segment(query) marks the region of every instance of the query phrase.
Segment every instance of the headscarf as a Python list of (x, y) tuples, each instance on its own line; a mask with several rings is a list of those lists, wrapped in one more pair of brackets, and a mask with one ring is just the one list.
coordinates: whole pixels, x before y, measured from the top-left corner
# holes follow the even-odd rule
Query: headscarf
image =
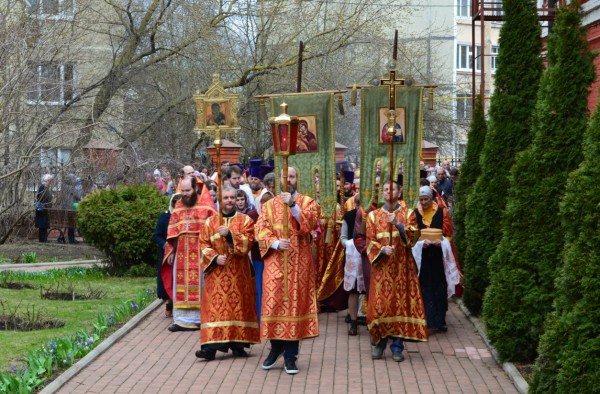
[(427, 196), (433, 199), (433, 192), (430, 186), (421, 186), (419, 190), (419, 197), (423, 196)]
[(180, 199), (181, 199), (182, 195), (181, 193), (176, 193), (171, 196), (169, 204), (169, 212), (172, 213), (177, 201)]

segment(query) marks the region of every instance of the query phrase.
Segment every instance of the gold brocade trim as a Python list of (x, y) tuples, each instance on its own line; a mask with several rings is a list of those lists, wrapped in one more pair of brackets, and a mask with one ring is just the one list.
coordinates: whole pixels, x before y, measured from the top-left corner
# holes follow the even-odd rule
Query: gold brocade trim
[(298, 322), (310, 320), (314, 319), (318, 319), (317, 314), (309, 314), (311, 315), (307, 315), (299, 317), (295, 317), (275, 316), (271, 316), (261, 315), (261, 321), (270, 322), (284, 321), (285, 322)]
[(416, 337), (411, 336), (407, 335), (400, 336), (394, 335), (390, 335), (390, 337), (404, 339), (404, 340), (408, 340), (422, 342), (428, 342), (429, 340), (428, 338)]
[(178, 287), (176, 290), (177, 293), (183, 293), (187, 291), (189, 292), (193, 292), (195, 291), (199, 292), (200, 288), (200, 286), (192, 286), (188, 285), (187, 288), (182, 288)]
[(264, 237), (265, 236), (271, 233), (271, 231), (269, 230), (264, 230), (258, 233), (258, 235), (259, 239), (263, 239)]
[(192, 304), (176, 304), (174, 305), (174, 309), (196, 309), (200, 310), (201, 309), (200, 302), (199, 300), (197, 304), (190, 305)]
[[(390, 233), (388, 232), (379, 232), (381, 233), (377, 233), (376, 236), (377, 239), (385, 238), (389, 238), (390, 237)], [(392, 233), (392, 237), (398, 237), (399, 233), (397, 231), (393, 231)]]
[(185, 219), (176, 222), (170, 223), (171, 228), (172, 227), (176, 227), (181, 224), (186, 225), (184, 224), (191, 223), (189, 224), (195, 223), (199, 223), (204, 224), (206, 221), (206, 219), (192, 219), (188, 220), (184, 218)]
[(216, 242), (214, 241), (221, 238), (221, 237), (219, 233), (218, 232), (216, 233), (210, 237), (210, 239), (211, 243)]
[(426, 324), (426, 319), (421, 319), (409, 317), (382, 317), (384, 318), (379, 318), (372, 321), (368, 326), (369, 329), (379, 324), (392, 323), (398, 323), (396, 322), (404, 323), (408, 323), (424, 325)]
[(202, 345), (211, 344), (223, 344), (235, 342), (241, 342), (251, 344), (259, 344), (260, 342), (261, 341), (257, 341), (249, 340), (244, 338), (240, 338), (240, 339), (219, 340), (209, 341), (204, 341), (203, 340)]
[(258, 323), (256, 322), (231, 321), (220, 321), (222, 322), (205, 323), (201, 323), (201, 327), (202, 329), (209, 328), (215, 328), (231, 326), (240, 327), (247, 327), (254, 328), (258, 329)]

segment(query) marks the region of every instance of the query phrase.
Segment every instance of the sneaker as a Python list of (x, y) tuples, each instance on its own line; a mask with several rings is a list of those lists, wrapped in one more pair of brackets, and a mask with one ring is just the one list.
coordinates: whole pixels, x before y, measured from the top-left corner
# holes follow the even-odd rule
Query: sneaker
[(372, 360), (373, 359), (382, 359), (383, 355), (384, 349), (379, 347), (380, 346), (372, 346), (371, 353)]
[(272, 350), (271, 350), (269, 354), (262, 364), (262, 368), (265, 370), (268, 370), (272, 368), (275, 364), (277, 360), (283, 353), (284, 352), (277, 353)]
[(403, 356), (402, 352), (393, 352), (392, 357), (393, 360), (397, 362), (401, 362), (405, 360), (404, 356)]
[(285, 370), (287, 374), (294, 375), (292, 374), (297, 374), (299, 371), (296, 364), (296, 360), (293, 358), (289, 358), (291, 359), (286, 359), (284, 363), (285, 365)]

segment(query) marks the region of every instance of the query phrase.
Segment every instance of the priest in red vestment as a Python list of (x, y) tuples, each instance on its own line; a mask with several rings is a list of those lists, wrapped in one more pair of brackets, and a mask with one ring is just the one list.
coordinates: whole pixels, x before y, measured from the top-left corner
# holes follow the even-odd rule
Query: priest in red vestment
[[(318, 205), (313, 199), (297, 192), (297, 170), (290, 167), (288, 173), (288, 192), (280, 194), (264, 204), (255, 227), (260, 250), (264, 260), (262, 307), (261, 320), (261, 338), (271, 340), (271, 351), (262, 365), (262, 369), (271, 369), (283, 353), (286, 373), (291, 374), (299, 373), (296, 364), (299, 345), (299, 340), (318, 336), (318, 322), (315, 292), (315, 273), (311, 258), (311, 231), (315, 229), (318, 217)], [(285, 214), (288, 221), (288, 237), (284, 238), (282, 225)], [(287, 265), (284, 261), (284, 250), (288, 253)], [(281, 176), (281, 185), (285, 180)]]
[(417, 268), (410, 249), (417, 240), (413, 237), (418, 230), (405, 231), (404, 226), (407, 222), (407, 209), (405, 204), (397, 204), (399, 189), (396, 182), (392, 182), (392, 191), (388, 180), (383, 187), (383, 196), (385, 201), (390, 201), (390, 192), (395, 205), (391, 210), (387, 203), (381, 208), (369, 213), (367, 217), (367, 255), (372, 265), (367, 316), (368, 327), (373, 346), (371, 355), (373, 359), (381, 359), (388, 340), (392, 339), (391, 351), (393, 360), (399, 362), (403, 361), (403, 339), (414, 341), (428, 341), (428, 336), (424, 306), (420, 289)]
[(231, 350), (235, 357), (247, 357), (244, 347), (260, 341), (257, 315), (255, 307), (255, 285), (250, 258), (248, 254), (254, 242), (254, 222), (249, 216), (235, 210), (236, 190), (229, 186), (223, 189), (221, 202), (223, 222), (221, 225), (217, 215), (208, 218), (199, 236), (199, 245), (201, 252), (201, 267), (204, 273), (204, 285), (202, 289), (201, 328), (200, 340), (202, 349), (196, 352), (196, 357), (214, 361), (217, 350), (224, 352)]
[(182, 199), (176, 205), (170, 219), (167, 234), (167, 239), (161, 273), (166, 292), (173, 301), (173, 323), (169, 328), (170, 332), (196, 330), (200, 329), (200, 305), (201, 277), (199, 263), (201, 254), (198, 243), (198, 236), (207, 218), (217, 213), (213, 200), (204, 184), (198, 184), (196, 177), (182, 179), (181, 184)]

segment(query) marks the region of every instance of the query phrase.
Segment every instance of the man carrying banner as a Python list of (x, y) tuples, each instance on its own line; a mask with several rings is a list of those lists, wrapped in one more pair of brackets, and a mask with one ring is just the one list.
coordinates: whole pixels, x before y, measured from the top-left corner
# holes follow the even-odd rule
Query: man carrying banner
[(199, 264), (201, 254), (198, 242), (198, 236), (208, 217), (217, 214), (212, 198), (205, 187), (199, 192), (196, 177), (182, 179), (181, 184), (182, 199), (176, 205), (169, 222), (165, 252), (164, 262), (161, 269), (161, 273), (166, 291), (174, 303), (173, 316), (174, 323), (168, 328), (172, 332), (198, 330), (200, 326), (200, 302), (201, 280)]
[(381, 359), (389, 338), (393, 341), (391, 347), (393, 360), (397, 362), (403, 361), (403, 339), (415, 341), (428, 341), (425, 312), (418, 279), (417, 268), (409, 248), (417, 241), (413, 239), (414, 231), (405, 231), (407, 212), (406, 207), (397, 203), (399, 190), (396, 182), (385, 181), (383, 188), (384, 201), (393, 201), (395, 205), (391, 210), (388, 202), (381, 208), (369, 213), (367, 217), (367, 255), (372, 264), (367, 319), (372, 345), (372, 359)]
[[(296, 364), (300, 340), (318, 336), (318, 320), (315, 294), (314, 269), (311, 258), (311, 231), (315, 229), (318, 213), (318, 206), (313, 199), (297, 192), (297, 170), (289, 166), (287, 182), (288, 192), (283, 192), (263, 205), (259, 218), (255, 226), (260, 252), (264, 259), (263, 288), (261, 323), (261, 338), (271, 340), (271, 350), (261, 367), (266, 370), (273, 368), (278, 358), (283, 354), (286, 373), (291, 374), (299, 373)], [(283, 237), (283, 215), (287, 215), (289, 230), (287, 239)], [(281, 184), (285, 181), (282, 175)]]
[(196, 352), (196, 357), (214, 361), (217, 350), (226, 352), (230, 349), (235, 357), (248, 357), (243, 347), (248, 347), (250, 343), (259, 343), (259, 330), (255, 305), (255, 286), (248, 253), (254, 242), (254, 222), (250, 217), (235, 210), (236, 190), (229, 186), (222, 189), (222, 215), (223, 221), (221, 225), (218, 215), (209, 217), (200, 232), (199, 243), (201, 254), (201, 267), (204, 273), (204, 285), (202, 290), (201, 327), (201, 350)]

